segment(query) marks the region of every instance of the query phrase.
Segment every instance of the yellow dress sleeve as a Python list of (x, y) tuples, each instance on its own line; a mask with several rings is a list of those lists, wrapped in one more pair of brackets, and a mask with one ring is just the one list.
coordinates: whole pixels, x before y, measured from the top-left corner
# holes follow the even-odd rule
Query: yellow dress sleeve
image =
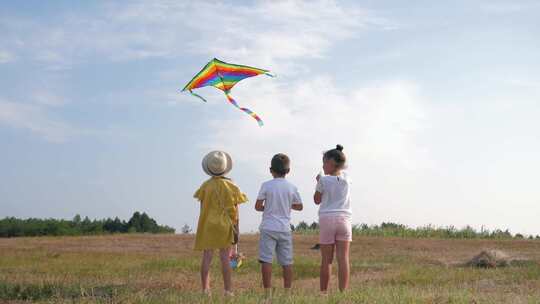
[(243, 203), (248, 202), (248, 198), (247, 195), (242, 192), (241, 191), (237, 185), (236, 185), (232, 182), (230, 182), (231, 197), (233, 204), (237, 205)]
[(193, 196), (193, 197), (199, 201), (202, 201), (203, 199), (203, 195), (204, 191), (201, 186), (201, 188), (198, 189)]
[(206, 194), (206, 190), (207, 188), (208, 182), (204, 182), (196, 192), (194, 193), (193, 197), (199, 201), (202, 202), (204, 199)]

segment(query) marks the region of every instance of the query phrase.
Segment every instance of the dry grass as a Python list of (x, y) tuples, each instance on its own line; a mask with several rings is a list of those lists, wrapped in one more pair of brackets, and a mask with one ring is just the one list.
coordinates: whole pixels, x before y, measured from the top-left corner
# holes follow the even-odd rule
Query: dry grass
[[(317, 236), (295, 236), (295, 290), (291, 296), (280, 296), (280, 288), (275, 289), (278, 295), (275, 303), (484, 303), (540, 303), (540, 241), (520, 240), (445, 240), (356, 237), (351, 248), (352, 279), (350, 292), (338, 294), (334, 287), (332, 295), (325, 299), (318, 297), (318, 279), (319, 251), (308, 249), (317, 242)], [(210, 301), (199, 296), (199, 254), (191, 249), (194, 237), (183, 235), (114, 235), (112, 236), (26, 238), (0, 239), (0, 302), (29, 300), (46, 303), (80, 302), (85, 303), (164, 303), (223, 302), (220, 296), (221, 282), (216, 258), (212, 270), (214, 296)], [(258, 235), (245, 235), (241, 237), (240, 249), (247, 257), (247, 262), (233, 275), (236, 293), (234, 303), (257, 303), (262, 293), (259, 266), (256, 260)], [(453, 266), (466, 262), (483, 250), (499, 249), (514, 257), (531, 262), (510, 267), (489, 269)], [(280, 286), (280, 271), (276, 266), (274, 285)]]

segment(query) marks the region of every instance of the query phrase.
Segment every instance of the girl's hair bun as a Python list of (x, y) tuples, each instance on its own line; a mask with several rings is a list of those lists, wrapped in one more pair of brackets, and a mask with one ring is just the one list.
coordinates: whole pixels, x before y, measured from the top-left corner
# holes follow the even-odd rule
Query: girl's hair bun
[(343, 152), (343, 146), (341, 145), (336, 145), (336, 148), (331, 150), (326, 151), (323, 156), (324, 159), (333, 159), (339, 166), (342, 169), (345, 164), (345, 162), (346, 158), (344, 153)]
[(346, 160), (346, 156), (345, 155), (342, 151), (343, 150), (343, 146), (338, 144), (335, 149), (332, 149), (325, 152), (323, 156), (323, 159), (332, 159), (342, 168), (344, 165)]

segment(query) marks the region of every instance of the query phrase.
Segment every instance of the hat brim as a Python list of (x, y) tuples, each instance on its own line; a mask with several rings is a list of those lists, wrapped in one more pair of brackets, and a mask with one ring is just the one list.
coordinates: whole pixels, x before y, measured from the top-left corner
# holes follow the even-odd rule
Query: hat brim
[(218, 174), (213, 172), (208, 168), (207, 163), (208, 163), (208, 159), (212, 153), (217, 151), (212, 151), (205, 156), (202, 161), (202, 166), (203, 170), (207, 175), (212, 176), (221, 176), (225, 175), (231, 171), (232, 169), (232, 159), (230, 155), (226, 152), (222, 151), (218, 151), (225, 154), (227, 159), (227, 166), (224, 172)]

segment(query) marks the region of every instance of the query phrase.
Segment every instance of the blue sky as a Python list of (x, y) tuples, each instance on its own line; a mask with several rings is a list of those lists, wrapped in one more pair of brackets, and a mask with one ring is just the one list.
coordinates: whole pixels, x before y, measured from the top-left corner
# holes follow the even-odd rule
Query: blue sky
[[(540, 155), (540, 4), (535, 1), (416, 1), (356, 1), (218, 2), (134, 1), (56, 2), (31, 1), (2, 3), (0, 13), (0, 148), (0, 216), (70, 218), (77, 213), (94, 217), (120, 216), (127, 219), (134, 210), (146, 211), (160, 222), (177, 228), (196, 224), (199, 208), (191, 195), (205, 178), (199, 160), (210, 150), (223, 149), (231, 153), (235, 162), (231, 176), (253, 201), (261, 183), (269, 178), (267, 170), (271, 156), (281, 151), (290, 155), (293, 167), (289, 179), (298, 186), (307, 206), (293, 217), (293, 222), (317, 220), (317, 209), (311, 202), (315, 174), (319, 171), (321, 152), (341, 142), (350, 160), (349, 171), (353, 179), (354, 221), (374, 224), (389, 220), (414, 226), (427, 224), (502, 228), (538, 235)], [(267, 124), (261, 129), (246, 115), (228, 105), (223, 94), (211, 87), (197, 91), (210, 101), (206, 104), (178, 90), (213, 57), (232, 63), (247, 64), (273, 71), (277, 78), (258, 76), (239, 83), (232, 93), (239, 103), (257, 112)], [(241, 208), (242, 231), (256, 231), (260, 217), (249, 203)]]

